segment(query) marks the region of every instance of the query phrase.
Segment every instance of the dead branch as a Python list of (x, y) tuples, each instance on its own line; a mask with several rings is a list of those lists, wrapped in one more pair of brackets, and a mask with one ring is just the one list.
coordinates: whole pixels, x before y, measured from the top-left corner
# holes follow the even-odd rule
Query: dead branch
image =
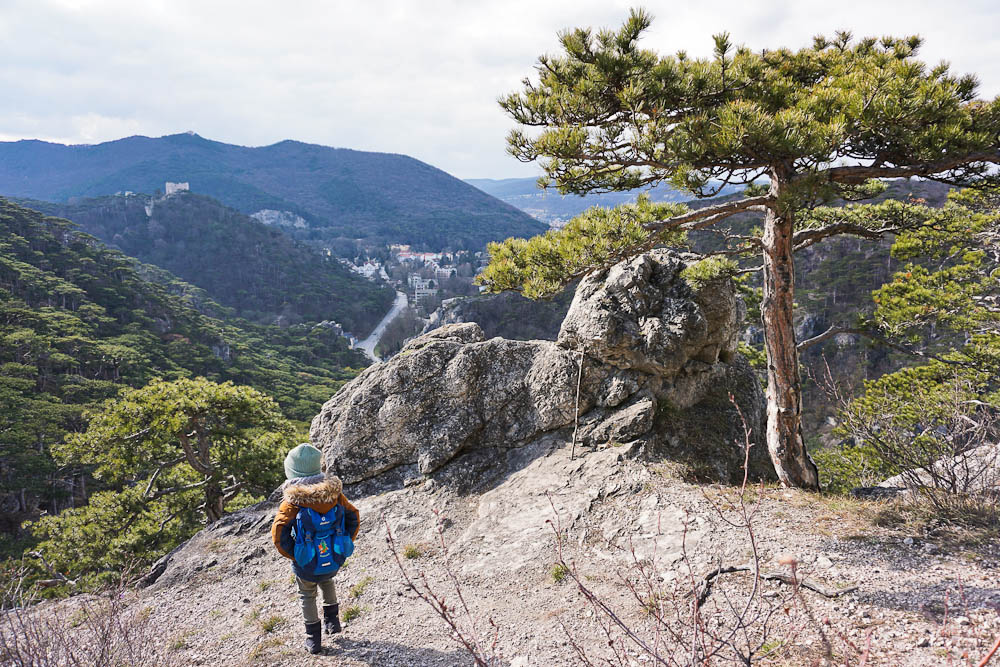
[[(53, 580), (44, 580), (51, 586), (60, 583), (64, 583), (74, 587), (78, 586), (76, 580), (72, 580), (67, 577), (57, 570), (47, 561), (42, 553), (38, 551), (32, 551), (25, 554), (41, 561), (46, 570), (53, 576)], [(40, 586), (43, 582), (38, 582)]]
[[(399, 569), (408, 589), (412, 591), (424, 602), (447, 624), (462, 647), (473, 659), (477, 667), (493, 667), (501, 662), (497, 649), (499, 637), (499, 628), (491, 617), (488, 622), (493, 631), (491, 645), (489, 652), (484, 648), (479, 638), (478, 625), (474, 616), (466, 603), (461, 584), (448, 563), (446, 546), (440, 520), (437, 521), (437, 530), (445, 560), (445, 569), (462, 606), (468, 627), (461, 623), (454, 615), (455, 607), (449, 605), (444, 596), (434, 591), (424, 571), (418, 571), (417, 576), (419, 583), (413, 579), (403, 564), (387, 518), (383, 513), (381, 518), (386, 530), (386, 541)], [(439, 520), (438, 511), (434, 510), (435, 515)]]
[(990, 661), (1000, 648), (1000, 636), (998, 636), (997, 640), (989, 652), (982, 659), (978, 664), (977, 667), (985, 667)]
[[(805, 578), (799, 579), (788, 574), (777, 572), (761, 572), (759, 575), (761, 579), (776, 581), (789, 585), (807, 589), (829, 598), (833, 598), (856, 591), (859, 587), (857, 585), (835, 590), (826, 588)], [(697, 593), (697, 601), (699, 606), (705, 603), (710, 593), (715, 578), (723, 574), (742, 572), (754, 572), (754, 567), (748, 564), (733, 566), (719, 566), (705, 574), (702, 578), (700, 587)]]

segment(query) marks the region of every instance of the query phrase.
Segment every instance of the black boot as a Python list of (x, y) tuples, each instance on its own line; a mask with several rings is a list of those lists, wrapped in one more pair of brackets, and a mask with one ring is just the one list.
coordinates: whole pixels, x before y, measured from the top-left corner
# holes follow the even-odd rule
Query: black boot
[(305, 645), (308, 652), (312, 654), (317, 654), (321, 652), (322, 648), (321, 643), (322, 639), (321, 628), (321, 624), (318, 620), (317, 622), (305, 625), (306, 634)]
[(324, 624), (326, 634), (335, 634), (340, 633), (342, 629), (339, 620), (339, 604), (334, 604), (332, 605), (323, 605)]

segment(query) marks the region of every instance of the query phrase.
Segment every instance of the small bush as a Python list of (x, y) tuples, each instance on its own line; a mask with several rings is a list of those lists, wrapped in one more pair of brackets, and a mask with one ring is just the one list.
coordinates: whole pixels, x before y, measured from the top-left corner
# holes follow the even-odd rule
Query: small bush
[(181, 651), (189, 646), (187, 641), (189, 633), (187, 632), (183, 632), (173, 639), (172, 639), (168, 647), (171, 652)]
[(12, 609), (0, 615), (0, 663), (16, 665), (66, 665), (72, 667), (100, 665), (123, 665), (150, 667), (174, 663), (165, 656), (165, 649), (179, 650), (187, 646), (183, 636), (170, 642), (156, 636), (148, 606), (133, 612), (127, 608), (125, 586), (119, 586), (92, 597), (83, 599), (79, 610), (73, 614), (75, 626), (48, 610), (24, 606)]
[(848, 494), (853, 488), (876, 486), (883, 480), (895, 474), (896, 469), (873, 449), (869, 447), (847, 445), (827, 447), (811, 450), (809, 454), (819, 469), (821, 486), (825, 490), (833, 493)]
[(376, 580), (371, 576), (365, 576), (353, 586), (351, 587), (349, 592), (351, 597), (356, 599), (360, 597), (368, 586)]
[(273, 632), (285, 623), (284, 617), (277, 615), (272, 615), (262, 620), (261, 620), (259, 624), (262, 631), (266, 633), (270, 633)]
[(558, 584), (563, 582), (569, 574), (569, 570), (567, 566), (561, 563), (555, 563), (550, 570), (550, 575), (553, 582)]
[(258, 621), (260, 617), (260, 608), (255, 607), (249, 612), (243, 622), (247, 625), (251, 625)]
[(424, 555), (425, 551), (423, 545), (413, 544), (409, 544), (404, 547), (403, 556), (407, 559), (415, 559)]
[(342, 613), (342, 620), (345, 622), (349, 622), (361, 616), (365, 609), (359, 605), (355, 604), (344, 609)]
[(256, 664), (264, 655), (267, 649), (276, 647), (283, 644), (283, 640), (277, 637), (273, 637), (257, 643), (247, 656), (247, 664)]

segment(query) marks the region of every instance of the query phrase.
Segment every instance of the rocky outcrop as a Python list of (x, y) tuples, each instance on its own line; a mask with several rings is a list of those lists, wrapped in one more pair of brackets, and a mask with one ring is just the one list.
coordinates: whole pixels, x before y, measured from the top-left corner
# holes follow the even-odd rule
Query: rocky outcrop
[[(390, 471), (455, 480), (444, 467), (457, 458), (484, 473), (508, 451), (545, 439), (570, 439), (575, 429), (580, 446), (597, 448), (624, 445), (646, 456), (679, 460), (700, 477), (732, 479), (741, 475), (743, 432), (740, 416), (728, 398), (732, 393), (754, 435), (762, 432), (764, 398), (752, 370), (734, 350), (744, 307), (731, 281), (719, 278), (694, 291), (680, 275), (684, 261), (666, 250), (655, 250), (583, 279), (555, 342), (487, 339), (475, 323), (449, 324), (415, 339), (390, 361), (368, 368), (327, 402), (312, 424), (311, 442), (324, 450), (328, 463), (349, 484)], [(751, 472), (758, 477), (772, 473), (763, 446), (752, 447)]]

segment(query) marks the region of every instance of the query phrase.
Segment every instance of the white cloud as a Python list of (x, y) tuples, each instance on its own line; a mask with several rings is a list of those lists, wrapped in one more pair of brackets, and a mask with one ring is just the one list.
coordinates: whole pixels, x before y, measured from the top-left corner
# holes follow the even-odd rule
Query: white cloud
[[(536, 170), (505, 155), (504, 137), (511, 124), (496, 105), (496, 96), (516, 88), (541, 53), (555, 51), (557, 30), (580, 25), (615, 26), (626, 16), (630, 2), (595, 0), (476, 2), (453, 0), (384, 0), (361, 3), (339, 0), (259, 1), (7, 0), (0, 9), (0, 137), (58, 138), (70, 142), (91, 143), (137, 133), (151, 135), (193, 130), (211, 139), (258, 146), (289, 138), (330, 145), (409, 154), (462, 177), (530, 175)], [(1000, 41), (995, 30), (1000, 13), (991, 2), (967, 0), (953, 3), (852, 1), (833, 3), (782, 0), (777, 2), (645, 3), (657, 19), (644, 42), (653, 49), (708, 55), (712, 33), (728, 29), (736, 42), (757, 48), (808, 45), (812, 34), (850, 28), (856, 35), (921, 33), (927, 40), (922, 56), (932, 63), (947, 57), (957, 71), (979, 73), (984, 96), (1000, 94)]]

